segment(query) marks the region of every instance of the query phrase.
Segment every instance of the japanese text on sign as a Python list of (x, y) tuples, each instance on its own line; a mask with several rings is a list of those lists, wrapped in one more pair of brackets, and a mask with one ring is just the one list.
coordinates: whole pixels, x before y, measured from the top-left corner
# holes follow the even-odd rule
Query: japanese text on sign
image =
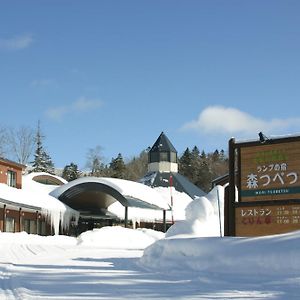
[(245, 147), (241, 148), (241, 194), (242, 201), (251, 201), (289, 199), (298, 199), (300, 191), (300, 140), (292, 143), (283, 143), (268, 145), (261, 145), (253, 147)]

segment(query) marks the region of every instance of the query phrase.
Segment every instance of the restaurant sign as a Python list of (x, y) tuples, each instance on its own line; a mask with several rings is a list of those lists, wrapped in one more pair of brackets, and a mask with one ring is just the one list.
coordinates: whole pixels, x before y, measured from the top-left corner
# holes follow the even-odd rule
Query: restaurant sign
[(237, 236), (260, 236), (264, 235), (284, 233), (289, 232), (295, 230), (299, 230), (300, 226), (300, 204), (287, 203), (283, 205), (271, 205), (239, 207), (236, 208), (236, 224), (235, 222)]
[(259, 201), (274, 200), (300, 199), (300, 140), (294, 141), (270, 144), (263, 144), (254, 146), (244, 147), (240, 149), (241, 174), (240, 191), (240, 201), (243, 202)]

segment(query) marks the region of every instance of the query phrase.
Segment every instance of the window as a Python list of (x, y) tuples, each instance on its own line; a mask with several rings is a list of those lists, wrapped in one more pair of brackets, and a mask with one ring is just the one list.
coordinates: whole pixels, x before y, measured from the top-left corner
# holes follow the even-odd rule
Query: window
[(176, 163), (177, 163), (177, 153), (173, 152), (171, 152), (171, 162)]
[(160, 161), (169, 161), (168, 153), (166, 152), (160, 152)]
[(46, 222), (44, 221), (40, 221), (39, 224), (38, 229), (39, 227), (39, 230), (38, 234), (45, 236), (46, 234)]
[(24, 222), (24, 231), (25, 231), (30, 234), (34, 234), (38, 233), (36, 231), (37, 226), (36, 228), (36, 221), (34, 220), (29, 219), (25, 219)]
[(15, 219), (11, 217), (6, 217), (5, 222), (5, 232), (15, 232)]
[(16, 172), (9, 170), (7, 172), (7, 185), (12, 187), (16, 187)]

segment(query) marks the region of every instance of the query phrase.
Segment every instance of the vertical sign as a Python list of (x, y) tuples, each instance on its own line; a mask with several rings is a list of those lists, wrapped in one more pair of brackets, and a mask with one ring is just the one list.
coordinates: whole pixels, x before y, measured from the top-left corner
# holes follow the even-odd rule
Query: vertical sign
[(240, 197), (241, 202), (263, 201), (274, 200), (285, 200), (300, 199), (300, 141), (289, 141), (291, 142), (274, 143), (270, 144), (244, 147), (240, 148), (241, 162), (241, 170)]

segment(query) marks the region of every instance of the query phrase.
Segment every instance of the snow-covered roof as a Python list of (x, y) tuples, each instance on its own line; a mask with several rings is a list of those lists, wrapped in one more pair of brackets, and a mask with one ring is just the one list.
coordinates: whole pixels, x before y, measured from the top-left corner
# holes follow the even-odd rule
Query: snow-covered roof
[(142, 178), (138, 181), (146, 185), (153, 187), (170, 187), (171, 183), (170, 184), (170, 179), (172, 176), (172, 185), (177, 191), (186, 193), (188, 195), (193, 199), (206, 195), (206, 193), (182, 175), (176, 172), (149, 172)]
[(3, 199), (3, 203), (8, 203), (13, 206), (17, 206), (24, 205), (25, 208), (36, 208), (41, 209), (42, 214), (49, 219), (54, 228), (55, 233), (58, 234), (59, 230), (59, 224), (61, 223), (63, 228), (67, 227), (73, 217), (78, 218), (79, 215), (78, 212), (69, 207), (54, 197), (48, 194), (55, 186), (41, 184), (32, 180), (34, 173), (23, 176), (22, 185), (22, 189), (19, 189), (7, 186), (6, 184), (0, 184), (0, 199)]
[(40, 183), (48, 185), (52, 185), (57, 187), (57, 185), (62, 185), (67, 183), (67, 181), (63, 178), (59, 176), (51, 174), (44, 172), (32, 172), (23, 177), (23, 180), (32, 180), (37, 182)]
[[(62, 199), (64, 195), (68, 194), (68, 191), (72, 191), (72, 196), (83, 192), (83, 190), (78, 188), (84, 186), (84, 184), (99, 184), (99, 191), (101, 190), (101, 186), (109, 187), (124, 197), (123, 206), (135, 206), (140, 207), (142, 206), (155, 208), (163, 210), (168, 210), (170, 207), (163, 197), (155, 190), (143, 184), (132, 181), (121, 179), (114, 178), (92, 177), (83, 177), (70, 182), (53, 190), (50, 194), (58, 199)], [(110, 199), (110, 204), (119, 200), (116, 198), (113, 200)], [(76, 187), (78, 187), (76, 192)]]

